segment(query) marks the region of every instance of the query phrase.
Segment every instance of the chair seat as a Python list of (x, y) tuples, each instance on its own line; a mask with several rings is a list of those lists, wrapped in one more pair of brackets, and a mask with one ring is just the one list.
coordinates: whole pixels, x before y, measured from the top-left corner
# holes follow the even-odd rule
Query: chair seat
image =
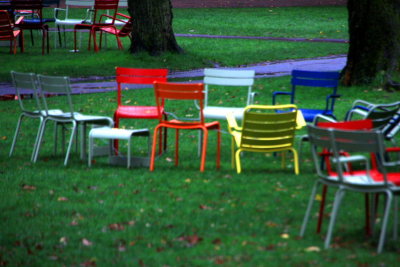
[(334, 114), (330, 111), (327, 111), (319, 109), (300, 109), (302, 108), (298, 109), (301, 111), (306, 122), (312, 122), (315, 116), (319, 114), (321, 114), (327, 116), (331, 116)]
[(212, 129), (219, 128), (220, 125), (218, 121), (209, 122), (209, 123), (200, 124), (197, 122), (186, 122), (173, 119), (167, 122), (162, 122), (158, 125), (160, 125), (163, 127), (169, 127), (187, 129), (199, 129), (203, 128), (203, 126), (209, 129)]
[[(366, 175), (365, 171), (360, 171), (344, 172), (345, 183), (348, 183), (353, 185), (372, 186), (384, 186), (384, 178), (382, 173), (376, 170), (370, 170), (370, 174), (371, 178), (370, 178)], [(396, 172), (398, 173), (388, 173), (387, 176), (388, 181), (394, 184), (395, 185), (400, 185), (400, 172)], [(328, 179), (332, 181), (338, 182), (338, 176), (334, 173), (332, 173), (329, 177)]]
[(207, 118), (217, 119), (221, 119), (225, 120), (227, 114), (232, 113), (236, 119), (240, 120), (243, 118), (244, 108), (221, 107), (219, 107), (209, 106), (204, 108), (203, 113), (204, 111), (204, 117)]
[(131, 118), (150, 119), (156, 119), (158, 118), (157, 107), (155, 106), (119, 106), (115, 112), (114, 116), (120, 118)]
[[(72, 26), (78, 24), (80, 24), (84, 23), (84, 20), (80, 19), (72, 19), (62, 20), (56, 19), (55, 22), (56, 25), (61, 25)], [(88, 25), (90, 25), (89, 23)]]

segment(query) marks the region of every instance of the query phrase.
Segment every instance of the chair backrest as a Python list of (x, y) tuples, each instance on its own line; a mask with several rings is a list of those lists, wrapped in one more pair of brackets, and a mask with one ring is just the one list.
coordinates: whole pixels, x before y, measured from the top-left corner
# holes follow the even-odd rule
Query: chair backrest
[(116, 67), (116, 78), (118, 93), (117, 98), (118, 106), (122, 106), (122, 89), (124, 84), (133, 84), (152, 85), (147, 87), (152, 87), (153, 83), (157, 81), (158, 82), (167, 82), (168, 69), (144, 69), (134, 68)]
[[(34, 111), (43, 110), (39, 99), (37, 81), (36, 74), (32, 73), (23, 73), (19, 72), (11, 71), (12, 82), (15, 89), (19, 104), (22, 111), (28, 113), (34, 113)], [(24, 90), (33, 94), (35, 102), (31, 105), (27, 105), (25, 101), (21, 100), (23, 99), (22, 94)]]
[(123, 37), (130, 36), (132, 31), (133, 25), (133, 20), (131, 17), (122, 27), (122, 28), (118, 30), (117, 34), (119, 37)]
[(119, 0), (95, 0), (94, 5), (94, 12), (93, 19), (94, 23), (101, 23), (100, 18), (101, 20), (100, 12), (111, 12), (110, 17), (111, 15), (111, 20), (110, 24), (114, 24), (118, 9)]
[(245, 108), (242, 129), (242, 138), (240, 147), (253, 151), (262, 150), (264, 151), (269, 148), (274, 148), (275, 151), (281, 149), (283, 150), (293, 146), (297, 121), (297, 107), (294, 105), (276, 105), (272, 106), (250, 105)]
[(154, 82), (154, 87), (157, 106), (158, 113), (158, 117), (161, 122), (169, 122), (163, 116), (164, 109), (164, 105), (167, 100), (193, 100), (198, 102), (200, 109), (200, 115), (199, 119), (190, 119), (190, 121), (199, 123), (204, 124), (204, 117), (203, 113), (204, 101), (204, 84), (200, 83), (190, 84), (192, 83), (181, 83), (159, 82)]
[[(63, 76), (55, 76), (37, 75), (40, 88), (40, 95), (46, 111), (46, 115), (50, 115), (48, 110), (56, 109), (69, 110), (63, 114), (63, 118), (67, 119), (69, 118), (74, 119), (74, 113), (73, 104), (71, 96), (71, 90), (70, 81), (69, 77)], [(46, 97), (51, 96), (53, 97)]]
[(0, 40), (13, 40), (14, 37), (12, 23), (10, 18), (8, 12), (4, 10), (0, 10)]
[[(327, 88), (331, 88), (331, 92), (324, 94), (328, 97), (336, 95), (339, 82), (340, 73), (335, 71), (315, 71), (297, 70), (293, 70), (292, 75), (291, 82), (292, 86), (291, 103), (294, 104), (296, 91), (297, 86), (314, 87)], [(327, 97), (327, 104), (326, 109), (333, 111), (334, 107), (335, 99), (333, 96), (329, 105)]]
[(11, 0), (11, 6), (12, 10), (28, 10), (32, 12), (31, 14), (33, 14), (38, 15), (40, 24), (41, 23), (43, 23), (42, 18), (43, 0)]
[[(314, 162), (319, 174), (323, 174), (319, 162), (319, 155), (314, 147), (320, 147), (326, 151), (333, 151), (333, 159), (340, 182), (344, 182), (343, 178), (345, 171), (340, 159), (344, 152), (352, 153), (365, 154), (363, 153), (374, 155), (379, 159), (380, 166), (379, 169), (383, 174), (385, 183), (387, 184), (387, 180), (385, 168), (384, 155), (384, 139), (381, 131), (373, 130), (369, 131), (347, 130), (328, 128), (323, 128), (311, 125), (307, 125), (309, 137), (312, 147)], [(367, 168), (365, 174), (368, 175)], [(367, 176), (371, 182), (371, 178)], [(348, 180), (346, 183), (350, 183)]]
[[(242, 106), (249, 105), (251, 104), (251, 99), (252, 87), (254, 83), (255, 71), (253, 70), (236, 70), (214, 69), (204, 69), (204, 77), (203, 81), (205, 86), (205, 106), (208, 106), (210, 90), (210, 86), (219, 86), (242, 87), (247, 87), (247, 100), (245, 104), (242, 104)], [(235, 97), (240, 97), (239, 95)]]

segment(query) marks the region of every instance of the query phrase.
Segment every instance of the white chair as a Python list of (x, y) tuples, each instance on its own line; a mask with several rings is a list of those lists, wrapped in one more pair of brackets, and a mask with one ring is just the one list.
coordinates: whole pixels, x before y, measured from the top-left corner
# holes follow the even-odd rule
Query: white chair
[[(245, 107), (253, 103), (255, 94), (252, 89), (254, 82), (255, 70), (236, 70), (214, 69), (205, 69), (204, 72), (205, 98), (204, 108), (203, 112), (206, 119), (226, 119), (227, 114), (233, 113), (235, 118), (241, 120), (243, 117)], [(243, 98), (243, 101), (235, 106), (230, 106), (226, 103), (229, 102), (230, 98)], [(219, 90), (218, 94), (213, 93), (214, 90)], [(214, 95), (218, 95), (219, 99), (215, 98)], [(220, 98), (222, 94), (225, 98)]]
[[(66, 0), (65, 5), (67, 6), (64, 8), (55, 8), (54, 11), (55, 24), (57, 27), (60, 47), (61, 45), (61, 34), (60, 27), (64, 28), (63, 29), (64, 39), (64, 44), (66, 44), (66, 27), (72, 27), (78, 24), (84, 23), (91, 24), (92, 22), (92, 15), (93, 15), (92, 11), (94, 4), (94, 0), (78, 0), (80, 1), (72, 0)], [(70, 12), (70, 8), (86, 8), (86, 16), (83, 18), (75, 18), (71, 17)]]
[[(43, 99), (43, 103), (46, 111), (46, 115), (38, 138), (37, 147), (33, 161), (36, 163), (44, 135), (47, 121), (53, 121), (57, 123), (70, 124), (72, 125), (71, 133), (69, 142), (64, 162), (65, 167), (67, 165), (72, 144), (77, 132), (77, 126), (82, 125), (81, 136), (81, 157), (83, 160), (86, 156), (87, 130), (87, 125), (90, 124), (97, 126), (102, 125), (113, 127), (113, 122), (112, 118), (104, 116), (100, 116), (84, 115), (74, 111), (71, 95), (71, 90), (69, 77), (51, 76), (38, 75), (38, 79), (41, 91), (41, 99)], [(69, 109), (60, 114), (53, 114), (49, 112), (53, 106), (58, 107), (61, 105), (59, 100), (64, 100), (64, 102)], [(45, 97), (50, 96), (52, 97)]]

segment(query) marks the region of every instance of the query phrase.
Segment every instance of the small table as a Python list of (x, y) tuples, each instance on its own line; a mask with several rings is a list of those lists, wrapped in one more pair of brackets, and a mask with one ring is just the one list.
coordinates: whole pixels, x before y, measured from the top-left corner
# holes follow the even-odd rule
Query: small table
[[(150, 144), (150, 135), (148, 129), (141, 129), (133, 130), (114, 128), (106, 127), (92, 128), (89, 133), (89, 145), (88, 162), (88, 166), (91, 167), (92, 160), (94, 147), (94, 139), (109, 139), (109, 163), (114, 165), (118, 165), (127, 164), (127, 168), (130, 168), (132, 165), (137, 166), (149, 166)], [(141, 157), (136, 157), (132, 158), (131, 153), (131, 144), (133, 136), (143, 136), (148, 138), (148, 157), (145, 158)], [(115, 140), (128, 140), (128, 146), (127, 157), (119, 155), (114, 155), (112, 141)]]

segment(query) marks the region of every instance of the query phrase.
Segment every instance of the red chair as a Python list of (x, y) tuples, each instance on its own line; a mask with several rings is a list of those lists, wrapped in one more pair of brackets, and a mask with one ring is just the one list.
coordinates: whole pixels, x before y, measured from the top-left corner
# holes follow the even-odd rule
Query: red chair
[[(131, 68), (117, 67), (116, 70), (117, 94), (117, 102), (118, 106), (116, 111), (114, 113), (114, 124), (117, 129), (120, 123), (120, 119), (158, 119), (157, 106), (140, 106), (124, 105), (123, 96), (123, 91), (122, 89), (124, 85), (151, 85), (155, 82), (167, 82), (168, 69), (143, 69)], [(118, 139), (114, 143), (115, 150), (118, 150)], [(162, 145), (162, 140), (160, 140), (160, 152)], [(161, 108), (161, 113), (165, 115), (163, 110)], [(165, 133), (164, 140), (166, 137), (166, 131)]]
[[(18, 27), (22, 30), (42, 30), (42, 54), (44, 55), (45, 51), (45, 47), (47, 47), (47, 53), (49, 53), (49, 36), (48, 32), (50, 27), (45, 23), (49, 22), (48, 20), (43, 18), (42, 14), (43, 4), (43, 0), (11, 0), (11, 7), (13, 11), (20, 10), (24, 10), (31, 11), (32, 17), (28, 19), (26, 18), (20, 23)], [(32, 40), (33, 43), (33, 37)]]
[[(77, 51), (76, 46), (76, 30), (89, 30), (89, 34), (88, 51), (91, 47), (91, 41), (92, 37), (95, 40), (96, 29), (100, 27), (113, 25), (115, 21), (118, 9), (119, 0), (95, 0), (94, 6), (93, 23), (91, 24), (76, 24), (74, 27), (74, 48), (75, 52)], [(109, 23), (102, 22), (102, 12), (112, 12), (109, 16), (111, 19)], [(96, 52), (96, 46), (95, 49)]]
[[(131, 39), (132, 24), (132, 20), (129, 16), (119, 13), (117, 15), (129, 20), (126, 21), (122, 19), (117, 19), (117, 18), (114, 20), (119, 21), (125, 23), (122, 27), (122, 28), (118, 29), (115, 25), (102, 26), (94, 27), (93, 31), (100, 31), (100, 45), (101, 46), (97, 47), (96, 39), (94, 39), (94, 45), (96, 53), (100, 48), (101, 50), (102, 42), (102, 36), (103, 32), (106, 33), (110, 34), (115, 35), (117, 41), (118, 47), (118, 49), (123, 50), (123, 46), (121, 41), (120, 38), (124, 37), (128, 37)], [(105, 15), (102, 16), (105, 17), (109, 17), (111, 16)]]
[(0, 40), (3, 41), (9, 41), (10, 43), (10, 53), (16, 54), (17, 46), (17, 39), (19, 35), (21, 39), (21, 52), (24, 52), (24, 45), (23, 32), (15, 26), (19, 26), (24, 17), (19, 17), (15, 24), (13, 23), (12, 22), (7, 11), (3, 10), (0, 10)]
[[(178, 166), (179, 156), (179, 129), (188, 130), (198, 129), (203, 131), (203, 137), (200, 170), (202, 173), (205, 169), (206, 153), (207, 149), (208, 133), (209, 130), (217, 130), (217, 155), (216, 164), (218, 169), (220, 166), (220, 123), (217, 121), (206, 123), (204, 119), (203, 109), (204, 105), (204, 85), (200, 83), (195, 84), (175, 83), (163, 83), (155, 82), (154, 86), (156, 98), (159, 123), (155, 128), (153, 137), (152, 152), (150, 162), (150, 171), (154, 170), (155, 159), (157, 140), (158, 131), (163, 128), (171, 128), (176, 130), (175, 145), (176, 146), (175, 153), (175, 165)], [(198, 101), (200, 109), (200, 115), (199, 119), (193, 119), (189, 120), (179, 119), (167, 120), (163, 115), (165, 101), (175, 100), (191, 100)]]

